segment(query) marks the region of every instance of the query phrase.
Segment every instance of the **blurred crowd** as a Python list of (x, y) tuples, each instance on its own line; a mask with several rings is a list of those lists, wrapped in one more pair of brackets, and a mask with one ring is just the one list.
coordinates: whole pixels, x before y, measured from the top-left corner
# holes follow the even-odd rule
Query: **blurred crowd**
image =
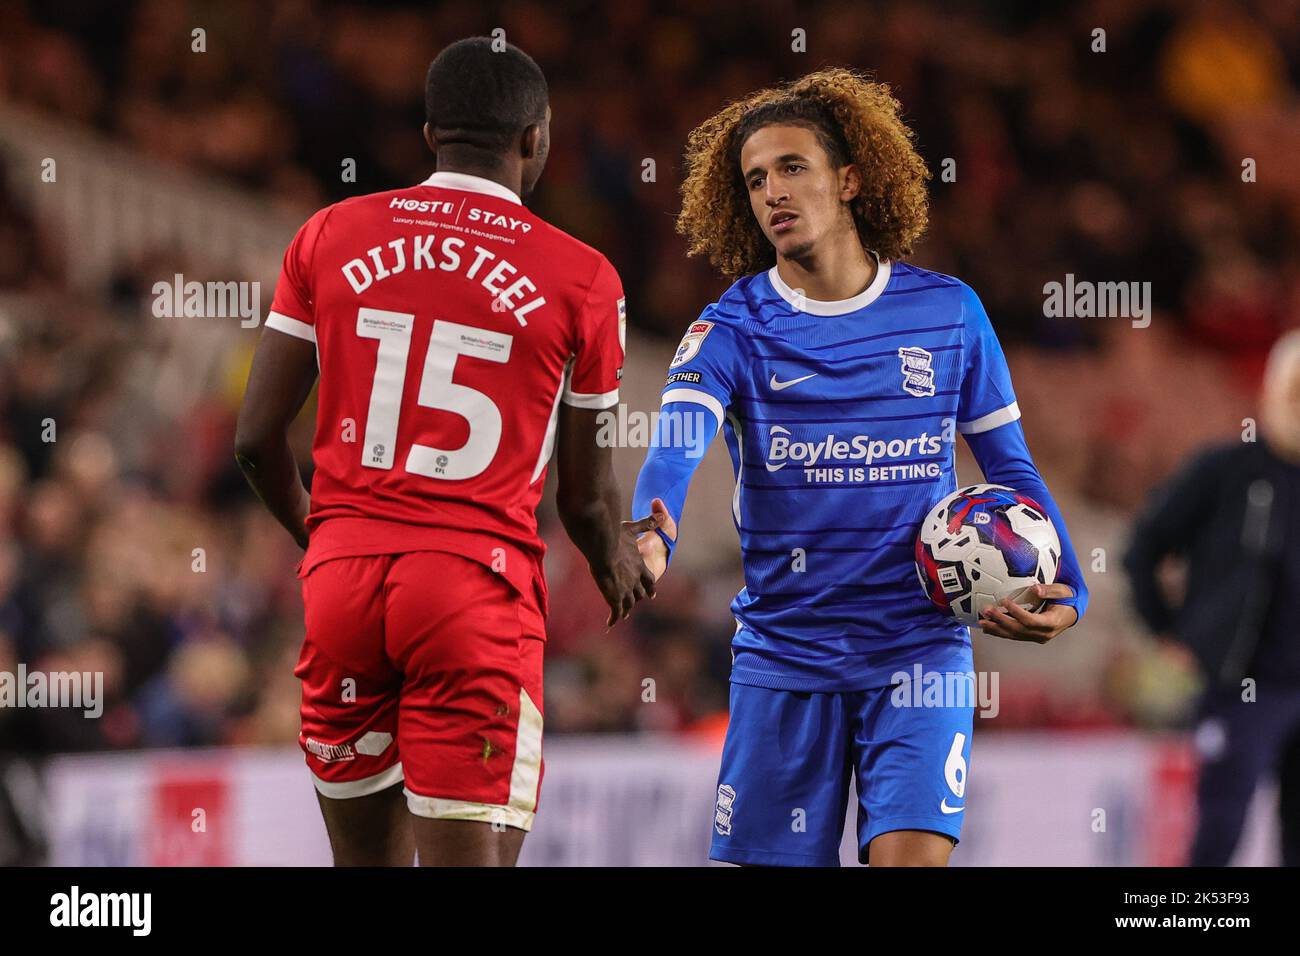
[[(1300, 1), (1265, 0), (1247, 7), (1203, 0), (1105, 0), (1065, 5), (1024, 2), (764, 3), (625, 0), (617, 4), (390, 4), (285, 0), (272, 4), (45, 0), (7, 5), (0, 35), (0, 98), (92, 129), (154, 159), (231, 182), (298, 218), (349, 195), (417, 183), (432, 164), (421, 137), (424, 68), (446, 42), (498, 28), (540, 62), (551, 84), (554, 146), (534, 204), (540, 214), (606, 253), (624, 277), (633, 328), (670, 342), (725, 285), (703, 263), (686, 263), (672, 227), (686, 133), (728, 99), (833, 62), (873, 70), (896, 89), (934, 176), (931, 227), (914, 261), (961, 277), (979, 292), (1009, 353), (1032, 447), (1069, 520), (1076, 543), (1119, 546), (1125, 517), (1188, 449), (1242, 428), (1270, 342), (1300, 321), (1300, 181), (1289, 172), (1300, 137)], [(298, 685), (292, 674), (302, 630), (295, 547), (243, 483), (231, 456), (234, 420), (255, 332), (211, 359), (203, 400), (178, 405), (161, 398), (175, 344), (141, 305), (143, 292), (176, 264), (143, 261), (97, 290), (71, 289), (64, 280), (69, 255), (8, 187), (0, 190), (0, 669), (103, 671), (108, 702), (98, 722), (60, 711), (0, 711), (0, 752), (293, 741), (297, 732)], [(736, 561), (668, 579), (660, 598), (610, 635), (582, 560), (543, 507), (553, 601), (546, 694), (548, 731), (569, 732), (661, 730), (714, 734), (726, 711), (730, 598), (741, 581)], [(1093, 599), (1100, 654), (1086, 687), (1063, 704), (1050, 681), (1003, 682), (1004, 725), (1157, 723), (1169, 709), (1140, 705), (1152, 673), (1114, 587), (1111, 616)], [(1155, 313), (1149, 329), (1119, 319), (1045, 318), (1043, 283), (1075, 279), (1151, 282)], [(302, 418), (293, 438), (309, 471), (310, 422)]]

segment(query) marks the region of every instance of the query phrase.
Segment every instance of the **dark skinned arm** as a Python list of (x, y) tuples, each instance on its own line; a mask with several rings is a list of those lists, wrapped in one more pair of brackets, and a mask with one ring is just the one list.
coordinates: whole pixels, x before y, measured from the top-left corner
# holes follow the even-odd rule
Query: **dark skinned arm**
[(598, 445), (599, 411), (562, 404), (558, 425), (558, 475), (557, 508), (567, 534), (587, 559), (592, 576), (610, 608), (609, 626), (627, 616), (636, 602), (655, 591), (654, 577), (641, 558), (635, 533), (622, 527), (623, 506), (612, 466), (612, 449)]
[(271, 329), (264, 329), (255, 353), (236, 429), (235, 456), (241, 470), (251, 486), (274, 516), (305, 550), (309, 541), (305, 521), (309, 512), (310, 500), (288, 442), (288, 429), (308, 397), (318, 374), (315, 343)]

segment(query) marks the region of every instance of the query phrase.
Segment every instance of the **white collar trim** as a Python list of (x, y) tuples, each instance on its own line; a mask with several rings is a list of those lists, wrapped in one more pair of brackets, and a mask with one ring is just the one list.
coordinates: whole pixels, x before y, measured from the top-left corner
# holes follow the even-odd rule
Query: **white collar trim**
[(483, 193), (522, 205), (519, 196), (507, 187), (491, 180), (474, 175), (447, 171), (434, 172), (422, 185)]
[(778, 295), (797, 310), (816, 315), (830, 316), (847, 314), (863, 308), (876, 300), (883, 293), (891, 274), (891, 260), (877, 258), (877, 271), (873, 280), (864, 291), (851, 298), (831, 301), (810, 299), (788, 286), (780, 276), (775, 265), (766, 272), (774, 289)]

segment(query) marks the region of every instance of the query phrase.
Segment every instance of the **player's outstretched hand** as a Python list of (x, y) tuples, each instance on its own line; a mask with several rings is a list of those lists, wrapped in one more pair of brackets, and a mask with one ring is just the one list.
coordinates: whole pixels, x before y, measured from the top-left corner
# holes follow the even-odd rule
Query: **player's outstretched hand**
[(654, 529), (661, 529), (671, 540), (676, 541), (677, 531), (676, 523), (662, 499), (656, 498), (652, 501), (651, 515), (635, 521), (623, 521), (622, 526), (624, 531), (631, 534), (636, 540), (642, 559), (656, 582), (665, 572), (668, 559), (668, 548)]
[[(1054, 603), (1049, 604), (1040, 612), (1031, 614), (1008, 597), (999, 605), (991, 605), (981, 613), (981, 629), (987, 634), (1008, 639), (1033, 642), (1042, 644), (1057, 636), (1075, 623), (1078, 614), (1073, 607)], [(1038, 599), (1051, 601), (1074, 596), (1073, 590), (1067, 585), (1056, 583), (1050, 585), (1036, 584), (1031, 591)]]
[[(654, 597), (656, 577), (647, 566), (642, 557), (642, 553), (634, 534), (627, 533), (629, 522), (624, 521), (615, 559), (604, 573), (592, 572), (596, 582), (610, 608), (610, 614), (606, 623), (608, 628), (629, 615), (635, 603), (648, 596)], [(657, 521), (649, 527), (658, 526)]]

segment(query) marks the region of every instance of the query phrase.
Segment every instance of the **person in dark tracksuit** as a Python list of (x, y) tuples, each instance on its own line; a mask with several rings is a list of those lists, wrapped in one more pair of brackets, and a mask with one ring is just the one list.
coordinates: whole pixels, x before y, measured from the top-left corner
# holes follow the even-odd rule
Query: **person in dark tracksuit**
[[(1226, 866), (1239, 841), (1249, 804), (1261, 775), (1278, 775), (1283, 866), (1300, 866), (1300, 376), (1300, 374), (1300, 330), (1282, 337), (1271, 352), (1265, 377), (1258, 440), (1238, 440), (1200, 452), (1157, 492), (1137, 521), (1125, 560), (1138, 612), (1151, 631), (1185, 643), (1200, 664), (1206, 687), (1198, 708), (1196, 742), (1202, 765), (1198, 789), (1199, 821), (1188, 864), (1195, 866)], [(1187, 558), (1186, 599), (1172, 608), (1157, 583), (1157, 565), (1170, 554)]]

